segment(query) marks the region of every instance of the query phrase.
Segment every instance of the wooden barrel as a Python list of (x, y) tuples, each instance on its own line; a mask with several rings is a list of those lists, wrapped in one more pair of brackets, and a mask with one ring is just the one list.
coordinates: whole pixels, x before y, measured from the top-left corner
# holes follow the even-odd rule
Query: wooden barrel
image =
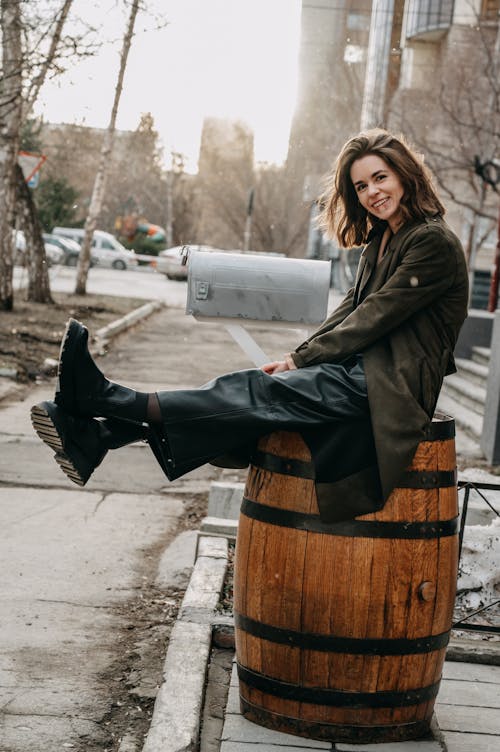
[(424, 736), (429, 730), (452, 621), (458, 565), (458, 513), (453, 419), (442, 416), (432, 422), (426, 441), (421, 443), (400, 487), (391, 494), (383, 510), (342, 523), (324, 524), (319, 518), (310, 453), (298, 434), (279, 432), (263, 438), (249, 472), (240, 518), (235, 563), (234, 601), (237, 657), (242, 714), (248, 719), (266, 727), (314, 739), (363, 742), (404, 740)]

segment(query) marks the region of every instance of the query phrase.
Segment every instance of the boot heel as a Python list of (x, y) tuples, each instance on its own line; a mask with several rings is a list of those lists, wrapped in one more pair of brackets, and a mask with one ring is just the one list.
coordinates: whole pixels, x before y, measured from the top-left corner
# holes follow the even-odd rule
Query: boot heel
[(31, 416), (33, 427), (39, 437), (54, 453), (54, 458), (68, 478), (79, 486), (84, 486), (95, 469), (102, 461), (107, 452), (107, 448), (103, 443), (101, 437), (102, 428), (100, 423), (94, 419), (76, 418), (58, 407), (54, 402), (46, 401), (33, 406), (31, 410)]
[(86, 479), (84, 479), (70, 459), (67, 455), (60, 453), (56, 453), (54, 458), (57, 463), (61, 468), (68, 478), (78, 485), (83, 487), (86, 483)]

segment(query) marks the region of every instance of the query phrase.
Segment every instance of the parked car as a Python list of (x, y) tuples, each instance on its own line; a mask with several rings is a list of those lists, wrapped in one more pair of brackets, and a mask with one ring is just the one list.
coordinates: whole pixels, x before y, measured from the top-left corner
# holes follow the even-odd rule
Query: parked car
[(59, 264), (63, 263), (64, 257), (64, 253), (62, 249), (56, 245), (48, 242), (44, 242), (45, 252), (47, 263), (51, 266), (55, 264)]
[[(23, 232), (19, 230), (15, 231), (15, 263), (18, 265), (25, 265), (26, 261), (25, 250), (26, 252), (26, 240)], [(63, 262), (64, 254), (60, 248), (53, 244), (45, 241), (45, 237), (44, 240), (45, 253), (47, 262), (49, 266), (62, 263)]]
[[(122, 269), (135, 268), (138, 263), (137, 259), (133, 251), (128, 250), (110, 233), (98, 230), (94, 231), (92, 247), (92, 259), (94, 263), (99, 266), (117, 269)], [(53, 227), (52, 234), (75, 240), (81, 245), (84, 235), (84, 230), (81, 228)]]
[(188, 265), (189, 253), (192, 251), (212, 251), (217, 249), (202, 245), (186, 245), (182, 246), (178, 246), (163, 250), (158, 254), (156, 262), (156, 270), (166, 275), (168, 279), (177, 280), (183, 280), (187, 279), (188, 273)]
[(58, 247), (62, 250), (63, 256), (62, 262), (64, 265), (73, 267), (77, 265), (80, 252), (80, 246), (78, 242), (69, 238), (48, 233), (43, 233), (43, 237), (44, 241)]
[(15, 250), (14, 263), (17, 265), (24, 265), (25, 261), (24, 253), (26, 245), (24, 233), (18, 230), (13, 230), (12, 232), (15, 243)]

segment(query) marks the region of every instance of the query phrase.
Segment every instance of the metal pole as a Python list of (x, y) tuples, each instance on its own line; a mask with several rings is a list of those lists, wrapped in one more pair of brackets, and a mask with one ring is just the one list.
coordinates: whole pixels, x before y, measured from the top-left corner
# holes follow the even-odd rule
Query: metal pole
[(167, 217), (166, 224), (166, 239), (167, 249), (173, 246), (173, 200), (172, 193), (173, 171), (173, 163), (171, 169), (167, 171), (166, 180), (166, 187), (167, 191), (166, 200)]
[(497, 240), (493, 270), (488, 303), (488, 312), (495, 312), (497, 308), (498, 300), (500, 277), (500, 206), (499, 211), (497, 229)]
[(392, 28), (394, 11), (394, 0), (374, 0), (372, 6), (363, 99), (360, 124), (361, 130), (382, 125), (384, 121)]
[(243, 243), (243, 252), (248, 252), (250, 246), (251, 228), (253, 207), (254, 197), (254, 188), (251, 188), (248, 195), (247, 214), (245, 224)]
[[(495, 254), (495, 259), (489, 295), (488, 308), (488, 312), (493, 312), (497, 309), (499, 281), (500, 253), (500, 213), (499, 215), (497, 237), (497, 244)], [(500, 61), (500, 15), (497, 21), (497, 31), (493, 53), (492, 70), (495, 82), (498, 78)], [(490, 113), (493, 113), (496, 103), (498, 107), (497, 92), (492, 90), (490, 100)]]

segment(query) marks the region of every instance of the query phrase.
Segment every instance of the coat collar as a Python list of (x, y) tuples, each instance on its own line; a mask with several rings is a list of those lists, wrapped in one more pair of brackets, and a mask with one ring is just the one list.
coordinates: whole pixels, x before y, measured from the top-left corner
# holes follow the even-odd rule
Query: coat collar
[(368, 282), (376, 263), (379, 248), (382, 236), (385, 229), (377, 226), (370, 231), (367, 244), (363, 250), (361, 256), (361, 262), (359, 268), (355, 289), (354, 300), (355, 305), (358, 305), (359, 300), (363, 290)]
[[(377, 262), (377, 258), (381, 240), (384, 233), (387, 227), (387, 222), (379, 222), (372, 227), (367, 237), (367, 243), (361, 254), (361, 262), (355, 288), (354, 302), (357, 306), (362, 293), (368, 282), (372, 272)], [(430, 220), (411, 220), (402, 225), (389, 241), (393, 250), (396, 250), (415, 226)]]

